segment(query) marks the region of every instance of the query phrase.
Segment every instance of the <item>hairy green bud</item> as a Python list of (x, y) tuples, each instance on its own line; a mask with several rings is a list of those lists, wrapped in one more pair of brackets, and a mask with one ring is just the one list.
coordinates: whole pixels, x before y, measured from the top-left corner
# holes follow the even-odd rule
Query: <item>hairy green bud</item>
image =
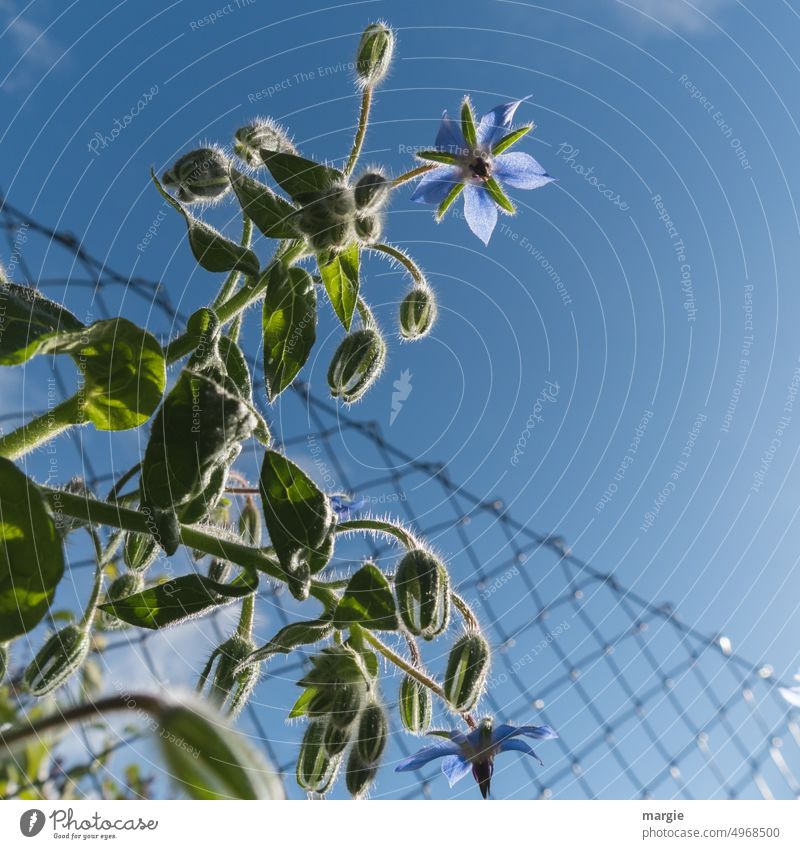
[(351, 735), (352, 723), (345, 727), (341, 727), (329, 721), (325, 729), (324, 738), (324, 743), (325, 751), (331, 756), (340, 755), (348, 745)]
[[(143, 575), (139, 572), (125, 572), (110, 583), (106, 592), (106, 602), (117, 601), (140, 592), (144, 589), (145, 583)], [(115, 616), (105, 611), (100, 611), (98, 617), (102, 627), (109, 630), (127, 627), (126, 623)]]
[[(258, 676), (258, 664), (240, 665), (257, 647), (250, 638), (235, 634), (219, 646), (213, 653), (198, 685), (198, 690), (202, 691), (209, 678), (208, 696), (218, 709), (232, 717), (237, 716), (246, 704), (257, 682)], [(212, 677), (209, 674), (216, 663)]]
[(128, 569), (134, 572), (144, 572), (151, 565), (158, 555), (159, 547), (156, 538), (152, 535), (133, 532), (126, 532), (123, 549), (123, 560)]
[(357, 50), (356, 71), (359, 82), (365, 87), (372, 87), (380, 83), (388, 71), (391, 62), (394, 46), (394, 35), (391, 29), (383, 22), (377, 22), (367, 27), (363, 33)]
[(23, 673), (23, 680), (29, 691), (35, 696), (41, 697), (51, 692), (64, 683), (79, 669), (88, 654), (90, 645), (90, 633), (84, 626), (72, 624), (63, 628), (49, 638)]
[(386, 746), (388, 735), (388, 722), (383, 708), (378, 703), (374, 702), (365, 707), (361, 714), (359, 719), (355, 745), (361, 759), (368, 764), (375, 764), (379, 762)]
[(264, 163), (264, 157), (275, 152), (296, 154), (297, 150), (284, 129), (271, 119), (257, 119), (235, 131), (233, 149), (235, 154), (246, 164), (252, 167), (261, 167)]
[(350, 752), (346, 767), (346, 788), (354, 798), (361, 798), (367, 793), (377, 773), (377, 764), (364, 762), (355, 746)]
[(357, 209), (363, 212), (371, 211), (380, 208), (387, 199), (391, 190), (391, 183), (381, 172), (367, 172), (358, 179), (354, 188), (354, 198)]
[(378, 241), (382, 233), (383, 223), (382, 218), (378, 215), (366, 215), (356, 217), (353, 224), (356, 235), (361, 242), (365, 244), (372, 244)]
[(174, 187), (179, 199), (185, 203), (204, 202), (212, 202), (220, 199), (230, 190), (229, 169), (229, 162), (223, 151), (215, 147), (206, 147), (189, 152), (177, 160), (171, 169), (163, 174), (162, 181), (164, 185)]
[(332, 756), (328, 753), (324, 744), (324, 739), (326, 731), (326, 723), (318, 720), (310, 723), (303, 738), (297, 760), (296, 771), (297, 781), (300, 787), (309, 792), (324, 794), (331, 786), (336, 776), (340, 760), (339, 756)]
[(378, 377), (385, 363), (386, 345), (379, 333), (372, 327), (360, 329), (349, 334), (342, 340), (331, 361), (328, 372), (328, 381), (332, 397), (339, 397), (346, 403), (353, 403), (362, 397)]
[(232, 565), (229, 561), (213, 558), (210, 563), (208, 569), (208, 577), (218, 583), (226, 583), (232, 571)]
[(261, 512), (256, 506), (253, 498), (248, 495), (239, 517), (239, 532), (243, 539), (251, 546), (258, 547), (261, 542)]
[(481, 634), (471, 631), (460, 638), (454, 645), (449, 655), (444, 684), (445, 695), (453, 708), (461, 712), (470, 710), (476, 703), (482, 691), (490, 663), (490, 650), (487, 642)]
[(326, 717), (339, 728), (346, 728), (354, 722), (360, 711), (366, 697), (369, 675), (359, 655), (347, 646), (333, 646), (323, 650), (312, 658), (312, 669), (298, 682), (299, 686), (313, 688), (314, 692), (308, 706), (308, 714), (313, 718)]
[(429, 640), (439, 635), (446, 629), (449, 622), (450, 602), (450, 585), (449, 576), (443, 563), (432, 554), (421, 549), (415, 549), (407, 553), (399, 563), (394, 581), (399, 613), (404, 624), (411, 633)]
[(416, 734), (425, 734), (430, 727), (432, 719), (432, 698), (430, 690), (412, 677), (406, 675), (401, 684), (399, 698), (399, 712), (402, 723), (407, 730)]
[(400, 331), (403, 338), (407, 340), (415, 340), (427, 335), (433, 326), (437, 315), (437, 305), (433, 294), (430, 289), (420, 286), (415, 286), (406, 296), (400, 305), (399, 314)]

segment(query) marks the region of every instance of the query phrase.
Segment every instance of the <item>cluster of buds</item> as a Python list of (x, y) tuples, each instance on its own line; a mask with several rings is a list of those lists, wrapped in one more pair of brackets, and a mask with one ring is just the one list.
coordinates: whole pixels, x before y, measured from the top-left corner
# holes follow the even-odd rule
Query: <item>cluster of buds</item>
[(345, 779), (348, 790), (354, 797), (361, 797), (367, 792), (374, 779), (388, 739), (388, 722), (384, 709), (375, 696), (373, 679), (360, 655), (348, 646), (334, 646), (324, 650), (312, 659), (312, 669), (299, 683), (309, 695), (307, 714), (311, 720), (304, 735), (297, 762), (297, 781), (303, 789), (316, 794), (324, 794), (333, 782), (341, 764), (346, 758)]
[(391, 185), (388, 179), (378, 170), (370, 170), (362, 175), (352, 187), (344, 181), (322, 192), (312, 193), (306, 197), (297, 215), (297, 228), (314, 250), (337, 250), (355, 241), (367, 245), (376, 243), (381, 236), (383, 225), (381, 210), (389, 196)]
[(216, 146), (208, 146), (191, 151), (178, 159), (170, 170), (163, 174), (162, 180), (165, 185), (175, 188), (178, 199), (185, 203), (213, 203), (223, 198), (231, 188), (229, 174), (230, 162), (224, 151)]
[(237, 130), (234, 135), (233, 150), (242, 162), (251, 167), (259, 168), (265, 164), (264, 157), (274, 152), (296, 154), (297, 150), (284, 129), (270, 118), (257, 118)]

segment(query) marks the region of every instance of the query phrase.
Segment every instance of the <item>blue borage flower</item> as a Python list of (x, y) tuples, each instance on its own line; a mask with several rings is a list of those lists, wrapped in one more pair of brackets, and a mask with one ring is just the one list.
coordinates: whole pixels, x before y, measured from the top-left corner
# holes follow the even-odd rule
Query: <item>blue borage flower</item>
[(498, 207), (505, 213), (514, 214), (517, 209), (504, 193), (503, 185), (521, 189), (536, 189), (554, 180), (530, 154), (519, 152), (503, 153), (534, 128), (531, 123), (512, 130), (511, 121), (522, 100), (500, 105), (483, 115), (476, 126), (469, 98), (462, 103), (460, 123), (451, 119), (445, 110), (433, 149), (417, 152), (418, 159), (440, 164), (421, 178), (412, 196), (413, 201), (438, 205), (438, 221), (463, 190), (465, 218), (470, 228), (484, 243), (488, 243), (497, 221)]
[(364, 509), (368, 501), (362, 496), (354, 496), (343, 493), (339, 493), (329, 496), (329, 502), (331, 507), (339, 522), (346, 521), (354, 515)]
[(505, 724), (495, 726), (492, 717), (485, 717), (475, 729), (468, 733), (439, 731), (430, 733), (446, 738), (446, 740), (426, 747), (404, 760), (395, 768), (396, 773), (415, 770), (438, 758), (444, 758), (441, 768), (451, 787), (467, 775), (471, 770), (484, 799), (488, 799), (495, 757), (502, 752), (515, 751), (532, 756), (542, 765), (541, 759), (526, 742), (517, 738), (522, 736), (541, 740), (558, 738), (558, 734), (550, 726), (516, 726)]

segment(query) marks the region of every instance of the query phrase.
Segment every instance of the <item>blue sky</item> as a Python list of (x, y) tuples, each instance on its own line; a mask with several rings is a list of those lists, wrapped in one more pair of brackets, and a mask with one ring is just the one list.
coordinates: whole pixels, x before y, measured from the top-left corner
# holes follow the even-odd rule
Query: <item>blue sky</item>
[[(0, 183), (12, 203), (48, 224), (80, 234), (91, 251), (129, 273), (160, 280), (185, 313), (208, 302), (218, 283), (192, 265), (177, 216), (166, 217), (147, 175), (205, 139), (227, 144), (234, 130), (254, 115), (271, 115), (287, 125), (305, 155), (336, 160), (347, 155), (358, 103), (350, 68), (355, 40), (365, 24), (382, 16), (398, 30), (398, 59), (378, 96), (363, 158), (398, 174), (410, 166), (413, 147), (432, 143), (441, 112), (470, 92), (478, 111), (528, 95), (517, 116), (538, 126), (521, 144), (559, 181), (538, 191), (513, 193), (519, 215), (502, 219), (487, 249), (468, 231), (459, 206), (440, 226), (401, 189), (388, 216), (387, 238), (412, 252), (437, 291), (441, 317), (432, 338), (415, 345), (398, 344), (395, 312), (408, 282), (376, 257), (366, 267), (364, 292), (390, 338), (390, 360), (381, 383), (352, 413), (358, 420), (380, 420), (393, 442), (414, 457), (447, 462), (449, 474), (486, 498), (501, 497), (516, 516), (539, 530), (562, 534), (581, 558), (594, 562), (649, 599), (671, 601), (704, 631), (725, 633), (746, 656), (768, 660), (784, 678), (800, 665), (797, 560), (800, 427), (797, 266), (800, 223), (796, 206), (800, 20), (793, 4), (733, 0), (481, 2), (402, 3), (396, 0), (280, 8), (263, 0), (233, 3), (212, 22), (220, 4), (133, 2), (105, 5), (2, 2), (0, 92), (5, 112)], [(320, 347), (303, 376), (322, 391), (327, 362), (340, 333), (328, 314), (319, 329)], [(95, 460), (120, 466), (138, 451), (135, 435), (109, 440), (86, 435)], [(109, 292), (111, 306), (163, 333), (171, 330), (134, 295)], [(288, 403), (269, 412), (278, 432), (287, 439), (309, 428), (301, 406)], [(13, 373), (2, 380), (31, 410), (45, 402), (45, 383)], [(344, 436), (345, 466), (354, 479), (370, 479), (375, 461)], [(407, 496), (431, 524), (444, 506), (421, 485)], [(390, 427), (393, 384), (408, 369), (411, 391)], [(51, 250), (36, 259), (42, 276), (65, 275), (63, 254)], [(209, 214), (217, 225), (237, 229), (232, 204)], [(95, 308), (75, 288), (66, 298), (79, 315)], [(257, 322), (251, 313), (244, 333), (252, 352), (258, 351)], [(489, 530), (485, 555), (490, 564), (505, 556)], [(510, 617), (518, 600), (511, 586), (496, 610)], [(470, 570), (454, 549), (450, 567), (459, 579)]]

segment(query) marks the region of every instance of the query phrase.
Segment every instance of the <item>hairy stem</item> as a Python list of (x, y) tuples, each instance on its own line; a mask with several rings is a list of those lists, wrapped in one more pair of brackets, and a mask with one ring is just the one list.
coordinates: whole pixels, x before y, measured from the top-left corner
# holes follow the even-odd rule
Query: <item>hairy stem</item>
[(82, 422), (81, 397), (77, 392), (75, 395), (6, 435), (0, 438), (0, 456), (13, 460), (18, 458), (47, 442), (69, 428)]
[(430, 163), (413, 169), (402, 174), (392, 180), (392, 186), (396, 187), (421, 176), (436, 167), (439, 167), (437, 163)]
[(460, 595), (453, 591), (451, 591), (450, 595), (453, 605), (458, 609), (464, 620), (467, 627), (473, 630), (480, 630), (479, 623), (474, 613), (465, 600)]
[(427, 288), (427, 282), (422, 272), (413, 260), (401, 250), (388, 244), (380, 243), (371, 246), (371, 250), (385, 254), (404, 266), (418, 284), (423, 287)]
[(369, 519), (358, 519), (339, 523), (336, 527), (336, 533), (346, 533), (361, 530), (369, 531), (382, 534), (393, 537), (400, 541), (407, 549), (411, 549), (419, 547), (419, 543), (413, 535), (400, 526), (385, 521)]
[(363, 91), (360, 109), (359, 120), (357, 130), (349, 157), (343, 171), (346, 176), (351, 174), (358, 160), (364, 141), (369, 120), (369, 116), (372, 100), (372, 88), (368, 86)]
[[(240, 272), (236, 270), (232, 270), (228, 275), (217, 295), (213, 303), (211, 308), (215, 310), (230, 297), (235, 289), (240, 276)], [(249, 247), (252, 235), (252, 221), (243, 211), (242, 216), (243, 223), (242, 232), (240, 243), (243, 247)]]
[[(41, 485), (40, 490), (50, 504), (57, 522), (68, 516), (148, 535), (152, 535), (153, 527), (146, 513)], [(279, 563), (260, 549), (219, 536), (195, 526), (180, 525), (181, 544), (217, 558), (227, 560), (241, 566), (253, 568), (278, 581), (285, 582), (286, 577)], [(331, 604), (334, 593), (322, 582), (312, 582), (310, 593), (327, 607)]]

